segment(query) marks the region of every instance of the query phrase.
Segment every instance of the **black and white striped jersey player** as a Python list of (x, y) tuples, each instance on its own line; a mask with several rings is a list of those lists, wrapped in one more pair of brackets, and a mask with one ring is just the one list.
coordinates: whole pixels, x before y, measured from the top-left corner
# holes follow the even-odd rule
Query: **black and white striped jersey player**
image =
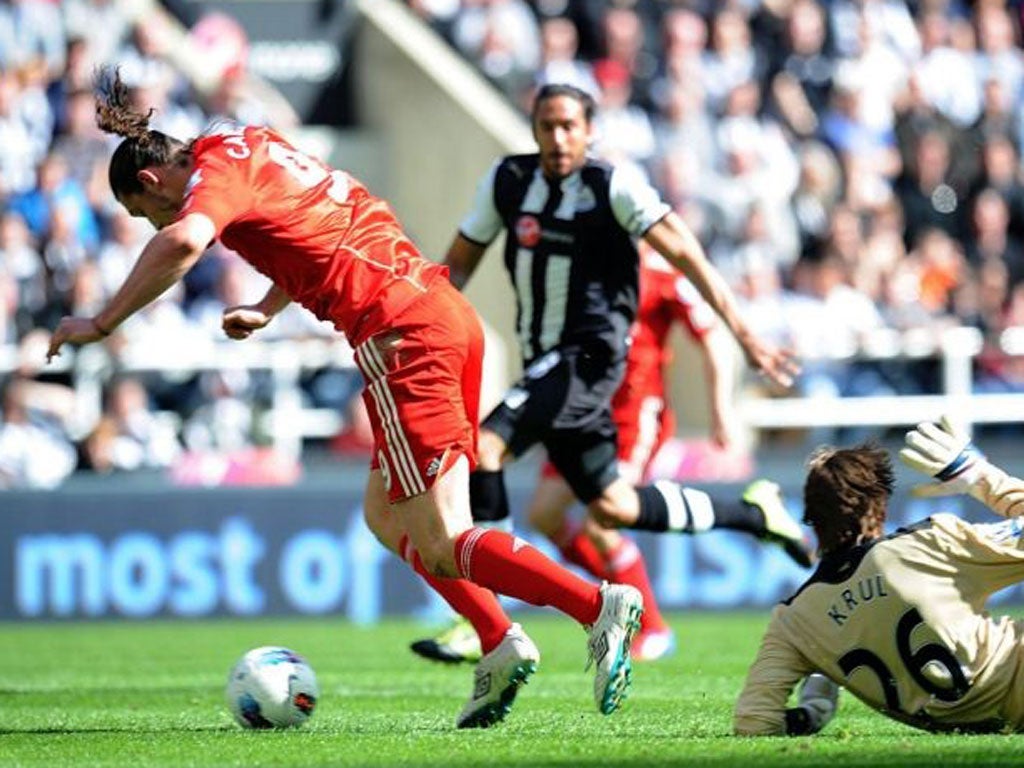
[(589, 157), (594, 103), (589, 94), (567, 85), (546, 85), (538, 92), (533, 108), (532, 127), (540, 152), (501, 158), (487, 172), (445, 258), (455, 285), (464, 286), (493, 239), (506, 230), (505, 263), (518, 301), (516, 326), (525, 373), (481, 425), (478, 467), (470, 479), (474, 516), (480, 522), (505, 520), (509, 512), (501, 470), (503, 462), (517, 457), (538, 442), (546, 447), (550, 459), (591, 514), (603, 526), (694, 532), (716, 527), (731, 527), (782, 541), (796, 559), (806, 560), (801, 531), (774, 497), (764, 504), (714, 504), (705, 493), (664, 481), (634, 489), (617, 472), (616, 434), (609, 403), (622, 377), (630, 327), (636, 312), (638, 296), (638, 238), (643, 238), (689, 278), (739, 342), (751, 366), (785, 386), (797, 368), (789, 353), (761, 341), (747, 326), (725, 281), (708, 261), (697, 238), (638, 172)]

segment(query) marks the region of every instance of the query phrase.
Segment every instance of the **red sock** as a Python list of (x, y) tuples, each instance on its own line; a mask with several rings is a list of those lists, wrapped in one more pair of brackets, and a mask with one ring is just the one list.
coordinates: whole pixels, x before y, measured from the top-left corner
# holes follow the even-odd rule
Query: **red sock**
[(620, 544), (608, 553), (608, 580), (613, 583), (625, 584), (637, 588), (643, 597), (644, 612), (641, 619), (641, 631), (661, 631), (669, 628), (659, 610), (647, 572), (643, 555), (633, 540), (624, 536)]
[(505, 613), (494, 593), (464, 579), (446, 578), (434, 576), (426, 570), (418, 553), (403, 535), (399, 547), (405, 560), (457, 613), (465, 617), (472, 625), (480, 638), (482, 651), (486, 654), (499, 644), (512, 623)]
[(552, 538), (553, 542), (558, 546), (560, 552), (566, 561), (579, 566), (598, 579), (607, 579), (607, 565), (604, 557), (593, 544), (580, 525), (567, 522), (561, 531)]
[(455, 547), (455, 558), (461, 574), (481, 586), (535, 605), (554, 607), (571, 616), (582, 624), (593, 624), (599, 615), (602, 601), (598, 587), (576, 576), (518, 538), (502, 531), (471, 528), (458, 537)]

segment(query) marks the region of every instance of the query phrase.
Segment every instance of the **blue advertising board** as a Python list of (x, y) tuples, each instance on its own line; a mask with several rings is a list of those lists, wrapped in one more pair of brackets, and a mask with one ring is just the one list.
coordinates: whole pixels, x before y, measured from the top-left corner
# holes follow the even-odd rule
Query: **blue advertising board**
[[(101, 484), (86, 491), (1, 494), (0, 504), (0, 620), (29, 620), (284, 615), (337, 615), (368, 624), (387, 614), (441, 615), (444, 605), (403, 563), (380, 546), (362, 521), (361, 490), (350, 488), (127, 490)], [(715, 531), (697, 536), (637, 534), (658, 597), (665, 609), (766, 608), (795, 591), (809, 573), (791, 562), (778, 547), (766, 546), (742, 534)], [(892, 500), (891, 529), (941, 509), (977, 519), (992, 519), (983, 508), (969, 500), (916, 500), (901, 495)], [(524, 509), (529, 488), (513, 487), (513, 508)], [(529, 531), (519, 533), (551, 555), (551, 546)], [(1017, 586), (999, 595), (1001, 601), (1024, 597)], [(795, 514), (799, 514), (799, 496), (795, 489), (786, 495)], [(734, 496), (740, 488), (722, 485), (709, 491)]]

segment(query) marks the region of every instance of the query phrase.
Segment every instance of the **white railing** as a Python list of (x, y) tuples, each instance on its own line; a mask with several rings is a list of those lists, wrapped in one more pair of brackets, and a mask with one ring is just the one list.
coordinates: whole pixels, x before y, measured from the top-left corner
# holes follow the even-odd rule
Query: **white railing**
[[(253, 341), (242, 344), (227, 341), (196, 345), (180, 344), (171, 349), (154, 345), (134, 345), (124, 350), (116, 363), (101, 345), (62, 350), (62, 355), (40, 371), (69, 374), (76, 396), (76, 412), (70, 426), (72, 439), (81, 439), (95, 427), (102, 414), (103, 387), (114, 374), (145, 374), (158, 373), (183, 379), (205, 371), (228, 370), (267, 371), (271, 374), (271, 406), (263, 416), (262, 430), (272, 436), (274, 448), (293, 458), (300, 456), (303, 438), (329, 437), (338, 433), (344, 425), (343, 415), (331, 409), (303, 407), (300, 383), (304, 373), (332, 368), (349, 369), (354, 367), (352, 349), (338, 340), (312, 338), (307, 340)], [(0, 346), (0, 375), (17, 370), (20, 352), (12, 345)]]
[[(941, 332), (914, 330), (902, 332), (889, 329), (873, 333), (856, 348), (839, 350), (825, 358), (840, 361), (885, 361), (938, 359), (941, 369), (941, 392), (933, 395), (876, 396), (821, 399), (788, 396), (779, 398), (747, 398), (739, 404), (740, 417), (752, 429), (825, 427), (834, 426), (902, 426), (933, 419), (943, 412), (954, 413), (964, 424), (1024, 422), (1024, 394), (973, 394), (973, 361), (983, 349), (983, 336), (976, 328), (954, 327)], [(1002, 332), (998, 345), (1003, 353), (1013, 356), (1024, 355), (1024, 327), (1015, 327)]]
[[(344, 427), (344, 416), (332, 409), (303, 407), (300, 382), (305, 373), (332, 368), (349, 369), (354, 366), (351, 348), (345, 342), (324, 338), (306, 340), (250, 341), (244, 345), (231, 342), (177, 346), (173, 349), (136, 345), (124, 351), (116, 364), (101, 345), (66, 351), (44, 370), (68, 373), (78, 396), (71, 436), (79, 440), (93, 429), (101, 416), (103, 387), (115, 373), (137, 374), (161, 373), (182, 379), (204, 371), (225, 370), (269, 371), (271, 375), (271, 407), (263, 416), (262, 431), (272, 436), (274, 447), (292, 458), (300, 456), (303, 439), (333, 437)], [(982, 350), (982, 336), (976, 329), (957, 327), (940, 333), (882, 331), (867, 337), (859, 347), (834, 351), (828, 358), (841, 361), (865, 360), (888, 361), (938, 360), (942, 370), (940, 394), (855, 397), (818, 400), (792, 396), (776, 398), (743, 398), (738, 406), (742, 420), (752, 429), (805, 428), (837, 426), (909, 426), (951, 411), (966, 424), (1024, 422), (1024, 394), (972, 394), (972, 363)], [(1024, 355), (1024, 326), (1005, 331), (998, 342), (1005, 355)], [(0, 345), (0, 375), (18, 368), (18, 349)]]

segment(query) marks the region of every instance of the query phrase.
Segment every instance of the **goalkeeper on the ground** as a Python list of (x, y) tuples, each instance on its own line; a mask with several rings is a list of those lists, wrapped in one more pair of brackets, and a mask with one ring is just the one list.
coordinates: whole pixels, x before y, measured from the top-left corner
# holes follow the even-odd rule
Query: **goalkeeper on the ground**
[[(1024, 680), (1016, 677), (1024, 665), (1024, 622), (989, 616), (984, 607), (992, 593), (1024, 580), (1024, 482), (992, 465), (961, 430), (944, 417), (940, 422), (922, 424), (907, 434), (900, 460), (934, 480), (913, 489), (916, 496), (933, 496), (968, 493), (1007, 520), (994, 523), (969, 523), (951, 514), (937, 514), (887, 536), (882, 531), (895, 479), (890, 459), (882, 449), (869, 445), (850, 449), (824, 448), (812, 456), (804, 490), (805, 520), (817, 533), (821, 563), (812, 577), (788, 600), (776, 607), (735, 709), (734, 728), (741, 735), (809, 734), (820, 730), (834, 715), (840, 685), (878, 711), (910, 725), (933, 730), (1024, 731)], [(803, 681), (794, 706), (788, 706), (790, 694)]]

